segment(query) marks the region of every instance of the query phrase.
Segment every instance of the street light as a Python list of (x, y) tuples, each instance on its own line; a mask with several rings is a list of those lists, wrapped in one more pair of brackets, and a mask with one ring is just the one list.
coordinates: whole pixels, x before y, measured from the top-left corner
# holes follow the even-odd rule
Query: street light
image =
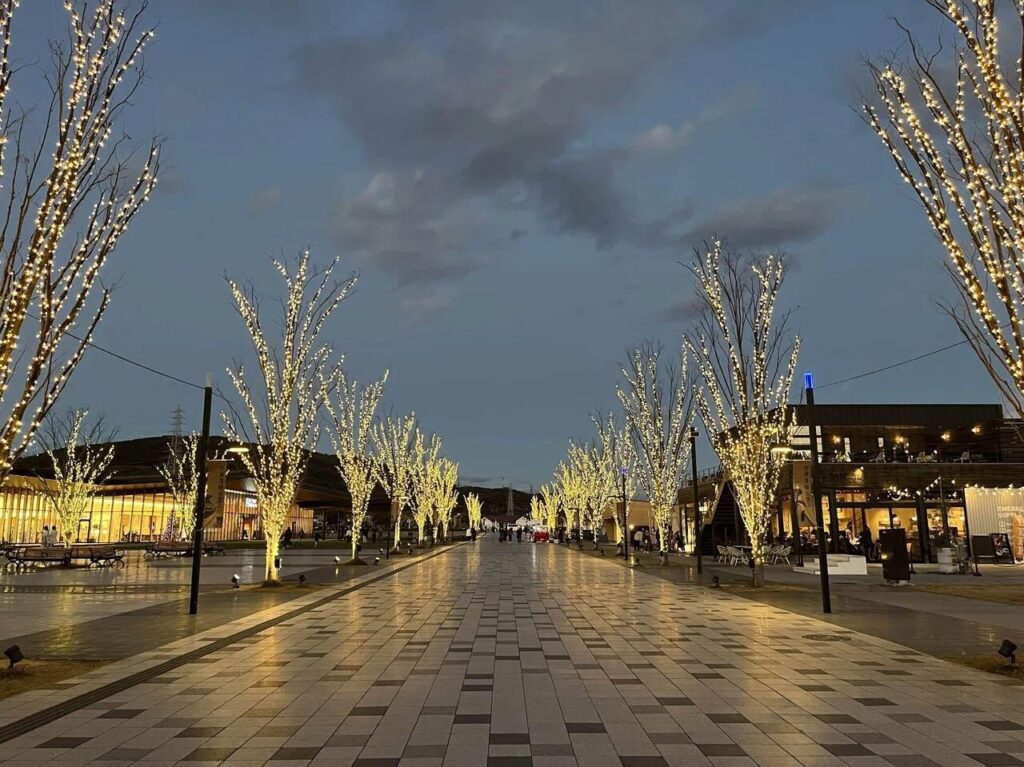
[[(818, 482), (818, 465), (819, 459), (818, 452), (816, 414), (814, 404), (813, 377), (808, 371), (804, 376), (811, 458), (811, 485), (816, 519), (819, 556), (818, 562), (821, 586), (822, 609), (824, 614), (832, 613), (831, 606), (827, 551), (824, 532), (824, 521)], [(830, 513), (835, 510), (830, 509)]]
[(622, 546), (624, 561), (628, 564), (628, 548), (629, 544), (628, 525), (627, 497), (626, 484), (628, 471), (626, 466), (621, 466), (620, 469), (622, 496), (623, 515), (622, 534), (623, 545)]
[(700, 433), (695, 428), (691, 427), (689, 433), (691, 457), (691, 468), (693, 483), (693, 498), (695, 509), (695, 547), (697, 570), (699, 576), (703, 574), (702, 557), (702, 521), (699, 501), (696, 448), (696, 440)]

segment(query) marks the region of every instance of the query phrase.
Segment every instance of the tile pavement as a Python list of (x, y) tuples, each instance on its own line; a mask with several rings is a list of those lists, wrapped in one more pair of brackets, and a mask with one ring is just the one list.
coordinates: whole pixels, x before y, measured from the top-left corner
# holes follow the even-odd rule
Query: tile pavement
[[(155, 678), (109, 695), (0, 746), (0, 764), (7, 765), (353, 765), (357, 767), (495, 765), (662, 767), (666, 765), (864, 766), (1024, 765), (1024, 689), (999, 677), (960, 668), (889, 642), (717, 591), (675, 584), (552, 545), (500, 544), (490, 539), (456, 548), (323, 605), (309, 597), (306, 612)], [(268, 616), (263, 613), (129, 660), (135, 668), (180, 654)], [(80, 687), (0, 700), (0, 724), (73, 695)], [(96, 687), (127, 670), (108, 668), (82, 683)]]

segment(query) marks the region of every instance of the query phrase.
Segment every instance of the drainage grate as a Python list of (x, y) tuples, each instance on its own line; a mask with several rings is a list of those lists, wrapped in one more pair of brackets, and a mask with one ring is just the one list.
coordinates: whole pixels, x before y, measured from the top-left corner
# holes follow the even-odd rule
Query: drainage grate
[(850, 637), (836, 634), (810, 634), (802, 636), (802, 638), (810, 641), (827, 642), (843, 642), (850, 641)]

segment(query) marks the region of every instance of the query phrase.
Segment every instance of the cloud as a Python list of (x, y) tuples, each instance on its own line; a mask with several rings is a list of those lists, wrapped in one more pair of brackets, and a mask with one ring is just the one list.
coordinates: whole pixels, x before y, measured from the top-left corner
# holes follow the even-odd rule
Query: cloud
[(737, 113), (749, 108), (756, 95), (745, 89), (743, 89), (703, 109), (692, 118), (684, 121), (674, 128), (666, 122), (659, 123), (635, 136), (631, 143), (632, 148), (636, 150), (659, 151), (666, 151), (680, 148), (690, 142), (692, 138), (702, 130), (733, 116)]
[(692, 225), (682, 238), (685, 244), (692, 245), (713, 236), (724, 237), (733, 248), (769, 248), (813, 240), (834, 225), (839, 218), (847, 191), (835, 187), (801, 186), (778, 189), (765, 195), (730, 203)]
[(450, 294), (445, 292), (436, 292), (415, 296), (405, 296), (400, 299), (400, 304), (403, 310), (418, 319), (430, 319), (439, 315), (450, 305), (452, 298)]
[(250, 216), (258, 216), (276, 207), (282, 201), (283, 195), (281, 188), (275, 186), (266, 188), (258, 191), (249, 198), (246, 203), (246, 209)]
[(676, 302), (662, 311), (659, 315), (660, 321), (670, 324), (689, 323), (698, 317), (704, 308), (703, 302), (698, 297), (692, 297), (685, 300)]

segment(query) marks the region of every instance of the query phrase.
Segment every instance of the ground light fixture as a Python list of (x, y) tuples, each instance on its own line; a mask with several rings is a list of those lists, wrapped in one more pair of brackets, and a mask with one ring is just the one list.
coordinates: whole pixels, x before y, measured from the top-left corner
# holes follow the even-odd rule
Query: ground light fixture
[(299, 586), (301, 587), (305, 584), (306, 580), (306, 576), (303, 574), (299, 574), (298, 579)]
[(1004, 639), (997, 652), (1001, 656), (1009, 661), (1009, 668), (1016, 668), (1016, 652), (1018, 648), (1017, 644), (1008, 639)]
[(720, 583), (719, 576), (715, 574), (712, 578), (711, 588), (720, 588)]
[(341, 562), (341, 560), (339, 556), (335, 556), (334, 559), (335, 564), (340, 564)]
[(15, 644), (5, 650), (4, 654), (7, 658), (9, 662), (9, 670), (14, 668), (17, 663), (24, 659), (24, 655), (20, 649), (19, 645)]
[(374, 565), (379, 565), (380, 559), (380, 557), (379, 556), (374, 558)]
[(240, 589), (240, 579), (238, 574), (233, 574), (231, 578), (232, 587), (235, 589)]

